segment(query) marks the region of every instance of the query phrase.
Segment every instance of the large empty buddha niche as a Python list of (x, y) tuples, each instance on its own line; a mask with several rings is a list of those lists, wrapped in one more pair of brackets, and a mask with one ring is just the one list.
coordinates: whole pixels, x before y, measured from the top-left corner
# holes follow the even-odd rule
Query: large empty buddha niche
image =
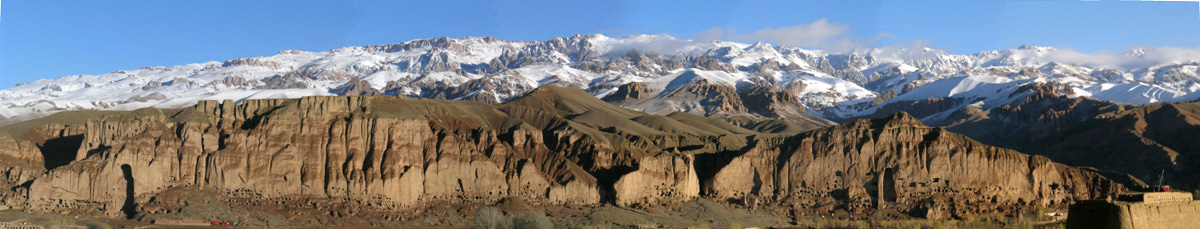
[(125, 200), (121, 210), (126, 216), (128, 218), (132, 219), (136, 214), (136, 204), (134, 195), (135, 191), (134, 189), (135, 185), (134, 180), (132, 175), (131, 166), (127, 164), (123, 164), (121, 167), (126, 184), (125, 191)]
[(882, 181), (883, 181), (880, 185), (883, 192), (883, 197), (884, 201), (892, 202), (896, 202), (897, 196), (895, 178), (894, 172), (892, 168), (887, 168), (884, 172)]
[(76, 152), (79, 150), (84, 136), (80, 134), (60, 137), (46, 140), (44, 143), (37, 145), (41, 154), (44, 158), (43, 163), (47, 170), (52, 170), (58, 167), (63, 166), (68, 164), (76, 159)]

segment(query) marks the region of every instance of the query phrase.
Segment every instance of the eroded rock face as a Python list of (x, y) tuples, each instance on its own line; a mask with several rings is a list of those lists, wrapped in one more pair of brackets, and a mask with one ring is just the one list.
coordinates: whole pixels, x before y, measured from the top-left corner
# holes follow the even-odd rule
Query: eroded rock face
[(605, 97), (604, 100), (608, 101), (612, 101), (635, 100), (645, 98), (650, 91), (647, 87), (645, 83), (639, 82), (634, 82), (622, 85), (617, 88), (617, 91)]
[(1152, 184), (1162, 178), (1163, 184), (1168, 184), (1177, 189), (1200, 187), (1200, 146), (1200, 142), (1196, 141), (1200, 136), (1200, 101), (1186, 103), (1166, 103), (1136, 108), (1102, 115), (1094, 119), (1054, 132), (1048, 137), (1027, 145), (1024, 150), (1031, 153), (1041, 154), (1053, 159), (1076, 165), (1094, 167), (1100, 170), (1127, 173)]
[[(552, 164), (571, 170), (573, 164), (560, 162), (540, 141), (540, 133), (519, 125), (504, 126), (502, 113), (479, 114), (472, 108), (491, 108), (479, 103), (434, 104), (423, 100), (388, 97), (309, 97), (296, 100), (252, 100), (241, 103), (207, 101), (169, 116), (156, 109), (142, 109), (129, 114), (109, 116), (86, 123), (82, 146), (76, 153), (78, 160), (40, 177), (30, 187), (30, 207), (36, 210), (75, 208), (116, 217), (123, 214), (120, 210), (127, 197), (141, 203), (158, 190), (175, 186), (196, 186), (214, 188), (232, 194), (279, 198), (295, 195), (353, 199), (403, 207), (436, 200), (457, 201), (494, 201), (512, 194), (520, 194), (532, 199), (550, 199), (554, 204), (594, 204), (599, 202), (594, 178), (579, 170), (562, 172), (558, 177), (575, 176), (569, 180), (554, 180)], [(535, 185), (509, 185), (510, 178)]]
[(1074, 92), (1068, 85), (1053, 83), (1039, 83), (1020, 87), (1013, 93), (1014, 97), (1023, 95), (1023, 99), (1011, 103), (992, 108), (980, 113), (969, 112), (970, 107), (952, 112), (941, 125), (952, 131), (966, 135), (987, 144), (1016, 149), (1021, 149), (1040, 139), (1053, 136), (1054, 133), (1095, 118), (1103, 114), (1120, 112), (1134, 108), (1134, 106), (1084, 97), (1071, 97)]
[(261, 84), (263, 82), (257, 81), (248, 80), (242, 77), (234, 76), (229, 76), (218, 80), (211, 81), (205, 86), (214, 87), (224, 87), (246, 89), (250, 89)]
[(19, 185), (31, 180), (45, 171), (43, 156), (41, 155), (37, 146), (27, 141), (18, 141), (13, 139), (7, 135), (0, 134), (0, 174), (5, 175), (5, 179), (1, 180), (8, 187)]
[[(520, 91), (528, 91), (534, 89), (530, 86), (508, 80), (501, 77), (489, 76), (487, 77), (470, 80), (457, 86), (441, 85), (425, 85), (420, 97), (453, 100), (463, 100), (478, 101), (490, 104), (496, 104), (501, 102), (504, 96), (494, 93), (507, 94), (516, 94)], [(391, 88), (391, 94), (398, 94), (402, 88)]]
[[(29, 159), (66, 158), (44, 174), (35, 166), (8, 177), (10, 183), (30, 182), (26, 191), (6, 194), (6, 202), (32, 210), (131, 218), (139, 214), (139, 203), (148, 203), (158, 192), (182, 187), (212, 190), (234, 197), (272, 200), (321, 199), (348, 201), (402, 211), (440, 203), (491, 203), (516, 195), (539, 204), (592, 205), (608, 203), (629, 207), (669, 205), (700, 198), (737, 202), (749, 206), (774, 206), (799, 209), (848, 209), (862, 212), (887, 206), (932, 213), (990, 211), (1003, 206), (1030, 205), (1044, 206), (1100, 197), (1123, 188), (1099, 175), (1005, 149), (983, 145), (939, 128), (928, 127), (906, 114), (875, 120), (863, 120), (794, 135), (761, 134), (712, 118), (680, 113), (663, 117), (621, 108), (604, 102), (579, 89), (547, 86), (503, 104), (375, 96), (315, 97), (234, 101), (204, 101), (183, 110), (144, 109), (107, 114), (76, 125), (45, 125), (21, 139), (1, 139), (0, 156)], [(44, 142), (63, 138), (77, 139), (77, 148), (46, 148)]]
[(713, 81), (698, 75), (705, 74), (690, 70), (682, 73), (665, 88), (653, 89), (645, 82), (632, 82), (617, 87), (615, 91), (604, 97), (605, 101), (645, 112), (664, 115), (675, 112), (685, 112), (699, 115), (721, 117), (746, 116), (783, 119), (805, 126), (809, 129), (830, 126), (834, 123), (808, 113), (807, 109), (797, 98), (797, 93), (786, 88), (803, 88), (803, 83), (794, 83), (785, 88), (777, 85), (768, 78), (757, 78), (759, 83), (735, 86)]
[(884, 105), (879, 107), (876, 113), (859, 118), (883, 118), (899, 112), (904, 112), (917, 117), (926, 117), (955, 108), (962, 105), (966, 100), (961, 98), (953, 97), (946, 97), (942, 98), (931, 98), (914, 101), (899, 101)]
[(338, 87), (331, 90), (331, 93), (344, 96), (351, 95), (361, 95), (366, 96), (383, 95), (379, 90), (375, 89), (367, 82), (357, 78), (353, 78), (346, 83)]
[(755, 147), (742, 154), (731, 158), (725, 167), (717, 169), (705, 185), (705, 195), (719, 199), (747, 199), (757, 203), (790, 202), (805, 206), (819, 206), (821, 197), (831, 196), (846, 201), (852, 208), (876, 205), (899, 205), (905, 208), (919, 209), (922, 202), (938, 196), (952, 197), (951, 208), (989, 209), (997, 206), (1033, 204), (1039, 206), (1062, 204), (1072, 200), (1097, 198), (1122, 190), (1123, 186), (1094, 173), (1051, 162), (1046, 157), (1025, 155), (1012, 150), (984, 145), (939, 128), (925, 126), (911, 116), (902, 113), (885, 119), (852, 121), (841, 125), (784, 138), (762, 138)]
[(630, 173), (624, 175), (614, 184), (616, 205), (622, 206), (653, 205), (672, 203), (678, 203), (691, 200), (699, 196), (699, 181), (693, 163), (694, 157), (690, 155), (681, 155), (665, 153), (659, 155), (643, 158), (639, 163), (638, 169)]
[(239, 58), (235, 59), (231, 59), (224, 62), (221, 66), (224, 67), (235, 66), (239, 66), (243, 65), (252, 66), (265, 67), (273, 69), (278, 69), (282, 67), (280, 63), (274, 61), (268, 60), (264, 60), (260, 58)]

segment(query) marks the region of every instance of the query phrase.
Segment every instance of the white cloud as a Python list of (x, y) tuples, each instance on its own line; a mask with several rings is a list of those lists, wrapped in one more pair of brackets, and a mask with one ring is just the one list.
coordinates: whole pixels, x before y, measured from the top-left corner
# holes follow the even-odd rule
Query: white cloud
[(1107, 51), (1103, 51), (1092, 53), (1082, 53), (1072, 50), (1056, 50), (1050, 51), (1042, 55), (1043, 60), (1047, 62), (1053, 61), (1056, 62), (1081, 65), (1091, 67), (1114, 68), (1126, 70), (1149, 67), (1156, 65), (1165, 64), (1193, 62), (1200, 62), (1200, 49), (1196, 49), (1169, 47), (1158, 47), (1156, 48), (1140, 48), (1121, 53)]
[(727, 32), (720, 28), (715, 27), (704, 30), (697, 35), (695, 40), (700, 41), (708, 41), (719, 40), (726, 36)]
[(720, 28), (711, 28), (702, 32), (697, 36), (697, 40), (712, 40), (719, 39), (743, 42), (751, 42), (764, 41), (775, 44), (796, 47), (814, 49), (820, 49), (839, 52), (866, 47), (870, 41), (887, 35), (883, 34), (870, 39), (864, 39), (856, 37), (849, 33), (850, 27), (844, 24), (832, 23), (823, 18), (811, 23), (778, 28), (768, 28), (745, 34), (738, 34), (734, 31)]
[(809, 24), (797, 25), (774, 29), (770, 28), (764, 29), (748, 34), (734, 36), (733, 40), (760, 41), (768, 41), (783, 45), (802, 47), (816, 47), (831, 46), (842, 47), (850, 42), (845, 37), (848, 30), (849, 32), (849, 26), (830, 23), (825, 19), (821, 19), (817, 21)]
[[(901, 60), (917, 60), (935, 58), (948, 54), (944, 50), (928, 48), (933, 44), (924, 40), (899, 41), (887, 46), (870, 46), (882, 39), (892, 38), (892, 34), (882, 33), (868, 38), (858, 37), (850, 33), (850, 26), (843, 24), (832, 23), (824, 18), (811, 23), (784, 27), (763, 29), (749, 33), (739, 33), (735, 30), (716, 27), (705, 30), (697, 34), (693, 40), (679, 40), (667, 35), (643, 35), (634, 39), (628, 39), (614, 45), (606, 54), (613, 55), (622, 55), (631, 50), (663, 54), (676, 54), (696, 51), (710, 45), (713, 40), (723, 40), (748, 43), (762, 41), (774, 44), (809, 49), (819, 49), (837, 53), (858, 52), (867, 53), (878, 58)], [(1043, 64), (1054, 62), (1072, 64), (1095, 68), (1112, 68), (1124, 70), (1143, 68), (1164, 64), (1195, 62), (1200, 62), (1200, 48), (1157, 47), (1159, 48), (1137, 48), (1124, 52), (1103, 51), (1091, 53), (1083, 53), (1068, 49), (1051, 49), (1040, 52), (1030, 49), (1013, 49), (1025, 62), (1033, 64)]]
[(929, 41), (921, 40), (915, 40), (908, 42), (898, 42), (890, 46), (881, 47), (869, 49), (859, 50), (877, 58), (893, 60), (921, 60), (935, 58), (947, 54), (944, 50), (929, 48), (931, 43)]
[(702, 42), (687, 40), (680, 40), (668, 35), (661, 34), (659, 35), (642, 35), (623, 40), (619, 43), (614, 44), (606, 53), (606, 55), (622, 55), (631, 50), (636, 50), (642, 52), (671, 55), (695, 50)]

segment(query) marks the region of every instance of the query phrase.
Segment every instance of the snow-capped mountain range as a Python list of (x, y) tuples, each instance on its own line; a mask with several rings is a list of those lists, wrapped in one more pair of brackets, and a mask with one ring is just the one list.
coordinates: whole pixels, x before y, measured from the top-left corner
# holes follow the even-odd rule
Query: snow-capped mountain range
[[(1062, 62), (1055, 58), (1056, 48), (1031, 46), (959, 56), (930, 48), (878, 48), (839, 53), (755, 43), (680, 40), (664, 35), (642, 35), (614, 38), (597, 35), (578, 35), (541, 41), (505, 41), (490, 37), (440, 38), (410, 41), (398, 44), (349, 47), (320, 52), (285, 50), (275, 55), (164, 67), (146, 67), (134, 70), (122, 70), (99, 75), (74, 75), (20, 84), (0, 92), (0, 124), (38, 117), (60, 111), (84, 109), (112, 109), (127, 110), (150, 106), (166, 108), (188, 106), (199, 100), (236, 100), (346, 94), (375, 94), (483, 101), (493, 103), (506, 101), (544, 84), (580, 87), (602, 98), (618, 91), (620, 86), (640, 82), (648, 93), (667, 93), (686, 83), (703, 83), (738, 88), (764, 85), (787, 92), (810, 112), (833, 120), (868, 114), (878, 107), (891, 102), (947, 97), (963, 98), (977, 106), (1000, 105), (1019, 86), (1032, 83), (1062, 83), (1072, 88), (1075, 95), (1122, 103), (1140, 104), (1200, 100), (1200, 62), (1186, 60), (1164, 61), (1134, 67)], [(660, 113), (676, 110), (696, 113), (687, 106), (664, 100), (675, 106), (645, 106), (632, 108)], [(1136, 50), (1122, 54), (1134, 59), (1148, 50)]]

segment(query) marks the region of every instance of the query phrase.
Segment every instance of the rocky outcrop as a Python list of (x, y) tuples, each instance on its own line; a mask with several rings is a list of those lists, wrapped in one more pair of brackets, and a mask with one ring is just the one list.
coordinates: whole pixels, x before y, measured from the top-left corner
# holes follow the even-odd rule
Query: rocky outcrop
[[(617, 105), (650, 113), (663, 115), (675, 112), (683, 112), (707, 116), (724, 117), (749, 116), (758, 119), (783, 119), (808, 129), (830, 126), (834, 123), (808, 113), (804, 105), (797, 99), (796, 92), (777, 86), (772, 82), (763, 78), (757, 78), (759, 82), (738, 86), (730, 85), (709, 79), (706, 73), (693, 68), (678, 74), (665, 88), (651, 88), (648, 83), (634, 82), (621, 85), (613, 92), (604, 97), (603, 100)], [(791, 83), (788, 88), (803, 91), (803, 82)]]
[(1133, 108), (1133, 106), (1083, 97), (1073, 97), (1074, 91), (1067, 85), (1052, 83), (1039, 83), (1020, 87), (1013, 94), (1019, 100), (1011, 104), (1006, 104), (988, 110), (988, 120), (968, 121), (948, 124), (948, 128), (954, 131), (960, 132), (986, 143), (1011, 148), (1022, 148), (1038, 139), (1049, 136), (1053, 133), (1105, 114), (1119, 112)]
[(613, 101), (636, 100), (646, 98), (648, 98), (650, 91), (647, 87), (645, 83), (641, 82), (634, 82), (626, 84), (617, 87), (617, 91), (604, 97), (604, 101)]
[(700, 189), (697, 174), (693, 165), (694, 157), (690, 155), (681, 155), (666, 153), (655, 156), (647, 157), (639, 161), (638, 169), (630, 173), (624, 175), (614, 184), (616, 205), (622, 206), (657, 205), (671, 203), (679, 203), (691, 200), (699, 196)]
[[(301, 99), (246, 100), (242, 103), (206, 101), (173, 114), (151, 108), (92, 120), (83, 125), (82, 142), (76, 151), (55, 153), (72, 155), (74, 160), (41, 176), (30, 185), (29, 208), (44, 211), (64, 211), (120, 217), (129, 215), (126, 202), (137, 203), (147, 201), (155, 192), (173, 187), (213, 188), (229, 195), (248, 195), (263, 198), (290, 198), (298, 195), (327, 198), (347, 198), (401, 208), (439, 201), (495, 201), (513, 194), (551, 204), (596, 204), (602, 202), (599, 177), (610, 190), (613, 180), (625, 177), (622, 169), (669, 146), (702, 150), (722, 150), (735, 144), (704, 146), (710, 142), (728, 142), (701, 136), (668, 134), (631, 121), (612, 123), (603, 120), (624, 120), (647, 114), (616, 108), (577, 90), (549, 89), (503, 106), (503, 111), (481, 103), (385, 97), (308, 97)], [(659, 169), (647, 164), (648, 171), (687, 173), (692, 167), (687, 163)], [(576, 110), (553, 106), (590, 106), (594, 109)], [(573, 105), (562, 105), (567, 97), (580, 100)], [(585, 112), (608, 108), (612, 113)], [(682, 182), (694, 185), (694, 179)]]
[(1022, 149), (1027, 152), (1044, 155), (1053, 159), (1074, 165), (1094, 167), (1101, 170), (1130, 174), (1149, 183), (1156, 184), (1162, 175), (1163, 183), (1184, 189), (1200, 187), (1200, 145), (1195, 139), (1200, 138), (1200, 102), (1166, 103), (1101, 115), (1095, 119), (1085, 121), (1048, 135), (1047, 137), (1031, 143)]
[(249, 66), (264, 67), (272, 69), (279, 69), (283, 67), (280, 63), (273, 61), (269, 60), (265, 60), (258, 58), (239, 58), (235, 59), (226, 60), (220, 67), (241, 66)]
[(122, 101), (122, 103), (139, 102), (144, 102), (156, 100), (164, 100), (168, 98), (164, 95), (160, 93), (151, 93), (153, 94), (132, 97), (125, 101)]
[(212, 87), (225, 87), (232, 88), (249, 89), (262, 84), (262, 82), (256, 81), (248, 80), (244, 78), (236, 76), (229, 76), (218, 80), (211, 81), (205, 86)]
[[(705, 185), (705, 195), (712, 198), (741, 200), (749, 205), (777, 204), (786, 203), (812, 208), (827, 207), (824, 198), (844, 201), (849, 209), (860, 211), (875, 206), (891, 206), (912, 212), (927, 210), (926, 202), (932, 201), (957, 215), (962, 213), (997, 211), (1006, 206), (1032, 204), (1038, 206), (1060, 205), (1075, 200), (1103, 197), (1123, 190), (1123, 186), (1094, 173), (1055, 163), (1044, 157), (1027, 155), (1011, 150), (984, 145), (940, 128), (926, 126), (907, 114), (901, 113), (885, 119), (851, 121), (841, 125), (784, 138), (760, 138), (755, 146), (742, 154), (723, 159), (730, 162), (715, 169)], [(934, 218), (940, 213), (918, 214)]]
[(262, 80), (262, 83), (253, 89), (279, 89), (302, 88), (311, 88), (312, 86), (310, 80), (304, 78), (298, 75), (290, 73), (280, 75), (275, 75)]
[(670, 74), (671, 70), (683, 68), (689, 65), (700, 67), (694, 63), (689, 64), (687, 59), (680, 55), (663, 55), (644, 52), (635, 49), (630, 50), (616, 58), (609, 60), (588, 60), (575, 64), (573, 68), (595, 73), (609, 73), (622, 72), (643, 74), (649, 76)]
[(77, 147), (42, 148), (42, 157), (67, 159), (44, 174), (34, 172), (26, 193), (8, 194), (29, 210), (136, 218), (148, 211), (173, 211), (152, 200), (160, 191), (186, 189), (212, 190), (226, 196), (289, 203), (299, 199), (348, 201), (393, 211), (416, 212), (440, 203), (492, 203), (515, 195), (537, 204), (576, 205), (612, 204), (637, 208), (676, 204), (696, 198), (709, 198), (753, 207), (766, 206), (829, 212), (836, 208), (863, 211), (887, 207), (918, 211), (986, 212), (1013, 206), (1044, 206), (1103, 196), (1123, 187), (1095, 174), (1001, 148), (983, 145), (941, 129), (925, 126), (910, 116), (900, 115), (878, 120), (863, 120), (795, 135), (760, 134), (717, 119), (681, 113), (660, 116), (624, 109), (604, 102), (579, 89), (546, 86), (502, 104), (379, 96), (350, 96), (232, 101), (205, 101), (181, 110), (146, 109), (108, 114), (73, 125), (45, 125), (21, 139), (16, 148), (1, 148), (7, 156), (37, 158), (28, 146), (66, 137), (78, 139)]
[(349, 81), (341, 86), (333, 89), (330, 92), (337, 95), (348, 96), (357, 95), (366, 96), (383, 95), (380, 91), (372, 87), (370, 83), (357, 78), (354, 78)]
[(5, 187), (11, 187), (23, 184), (44, 172), (43, 158), (37, 146), (27, 141), (18, 141), (5, 134), (0, 134), (0, 174), (5, 175), (5, 179), (0, 180)]
[(926, 121), (931, 125), (944, 127), (956, 133), (962, 134), (989, 145), (1020, 149), (1037, 140), (1051, 135), (1056, 132), (1107, 113), (1118, 112), (1132, 108), (1132, 106), (1074, 95), (1074, 91), (1068, 85), (1057, 83), (1032, 83), (1020, 86), (1007, 95), (1009, 102), (1002, 104), (986, 104), (977, 102), (993, 102), (954, 97), (931, 98), (914, 101), (891, 101), (875, 108), (875, 113), (858, 117), (859, 118), (874, 118), (885, 117), (898, 112), (905, 112)]
[[(312, 80), (327, 81), (337, 81), (355, 79), (359, 79), (361, 78), (349, 72), (333, 70), (305, 68), (286, 73), (286, 74), (301, 78), (304, 78)], [(373, 72), (373, 69), (355, 69), (367, 73)]]
[[(420, 97), (454, 100), (461, 100), (478, 101), (490, 104), (496, 104), (502, 102), (503, 96), (493, 93), (510, 94), (519, 94), (520, 92), (532, 90), (533, 88), (525, 84), (518, 82), (513, 82), (500, 76), (493, 75), (477, 79), (470, 80), (456, 86), (444, 85), (446, 84), (422, 86)], [(388, 89), (393, 94), (398, 94), (402, 87), (415, 85), (406, 85), (394, 84), (395, 87)]]
[[(759, 114), (766, 117), (778, 117), (799, 118), (803, 117), (802, 113), (806, 113), (801, 103), (797, 98), (796, 93), (788, 93), (792, 90), (784, 91), (772, 87), (752, 86), (740, 88), (739, 94), (744, 100), (743, 104), (749, 112)], [(794, 83), (793, 86), (798, 85), (801, 89), (804, 83)]]
[(747, 111), (736, 91), (734, 87), (712, 83), (705, 79), (697, 79), (694, 84), (683, 87), (678, 90), (666, 92), (666, 97), (676, 97), (697, 96), (699, 103), (705, 111), (705, 115), (726, 114), (736, 114), (743, 113)]
[(693, 66), (700, 69), (709, 70), (714, 70), (728, 72), (737, 72), (737, 69), (731, 64), (725, 63), (719, 60), (709, 56), (701, 56), (695, 58), (692, 60)]
[[(85, 124), (86, 132), (76, 160), (37, 179), (30, 188), (30, 208), (39, 210), (80, 209), (111, 216), (125, 216), (120, 210), (129, 197), (134, 203), (143, 202), (158, 190), (176, 186), (207, 187), (238, 195), (250, 195), (266, 198), (283, 198), (296, 195), (354, 199), (399, 207), (406, 207), (432, 201), (494, 201), (514, 193), (526, 194), (530, 199), (548, 199), (567, 204), (593, 204), (598, 202), (595, 181), (586, 173), (559, 171), (558, 177), (548, 174), (550, 168), (569, 170), (573, 167), (550, 154), (535, 133), (517, 125), (504, 126), (502, 114), (471, 111), (490, 107), (475, 103), (432, 103), (422, 100), (387, 97), (310, 97), (296, 100), (252, 100), (242, 103), (206, 101), (172, 115), (155, 109), (144, 109), (129, 114), (108, 116)], [(542, 184), (508, 186), (508, 178)], [(438, 116), (426, 120), (423, 116)]]
[(944, 97), (942, 98), (930, 98), (914, 101), (897, 101), (880, 106), (874, 114), (865, 116), (859, 118), (879, 118), (886, 117), (899, 112), (904, 112), (912, 115), (916, 117), (926, 117), (959, 107), (965, 102), (966, 99), (954, 97)]

